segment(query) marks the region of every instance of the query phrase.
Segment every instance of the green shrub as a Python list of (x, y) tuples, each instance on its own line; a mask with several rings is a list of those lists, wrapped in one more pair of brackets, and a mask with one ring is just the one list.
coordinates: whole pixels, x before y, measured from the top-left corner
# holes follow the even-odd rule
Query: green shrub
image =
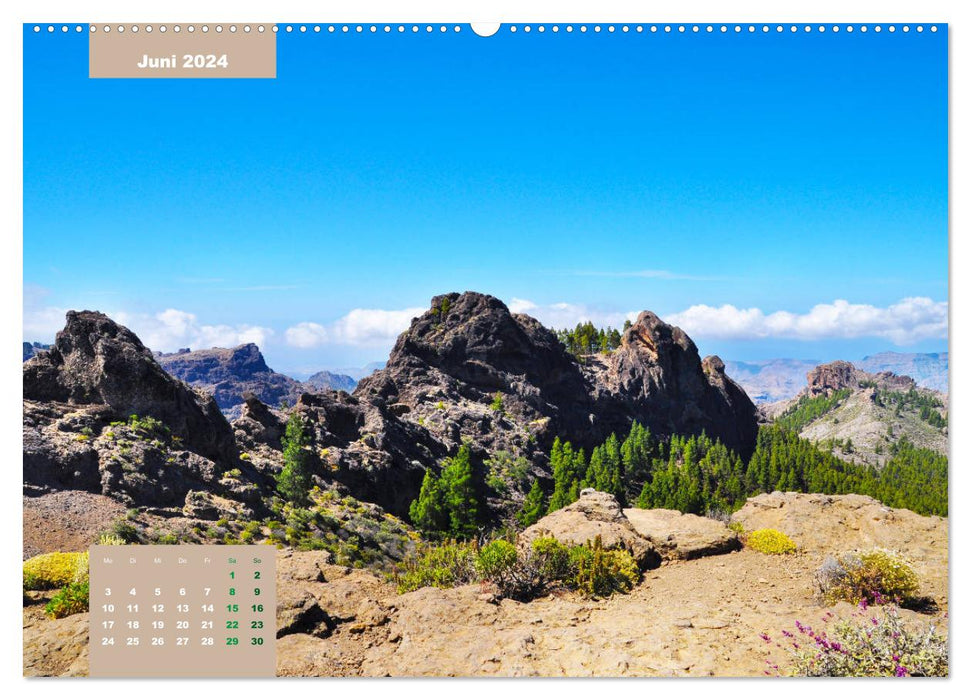
[(476, 572), (482, 579), (494, 582), (501, 588), (506, 581), (511, 577), (517, 563), (517, 551), (516, 546), (506, 540), (498, 539), (485, 545), (479, 550), (476, 560)]
[(531, 551), (538, 570), (545, 581), (554, 582), (565, 582), (572, 578), (573, 572), (569, 548), (552, 537), (539, 537), (532, 542)]
[(78, 613), (87, 612), (89, 608), (89, 580), (85, 580), (69, 583), (50, 599), (45, 606), (45, 613), (54, 620)]
[(422, 545), (395, 568), (394, 579), (399, 593), (413, 591), (426, 586), (434, 586), (440, 588), (448, 588), (474, 581), (476, 576), (476, 565), (477, 553), (475, 544), (465, 543), (450, 540), (438, 545)]
[(840, 600), (856, 604), (863, 600), (871, 604), (889, 602), (904, 605), (917, 601), (919, 589), (919, 579), (913, 568), (899, 553), (876, 548), (866, 551), (845, 553), (835, 557), (828, 557), (816, 574), (816, 583), (823, 598), (831, 605)]
[[(819, 632), (797, 622), (798, 635), (787, 631), (782, 632), (787, 640), (782, 647), (793, 659), (785, 674), (795, 676), (834, 677), (877, 677), (886, 676), (905, 677), (909, 676), (940, 677), (947, 676), (949, 671), (948, 641), (937, 632), (933, 624), (904, 625), (895, 606), (888, 606), (880, 617), (866, 611), (865, 604), (861, 604), (853, 619), (845, 619), (837, 622), (827, 631)], [(770, 641), (767, 635), (762, 638)]]
[(624, 549), (604, 549), (599, 535), (592, 543), (571, 548), (570, 553), (571, 563), (575, 570), (573, 582), (576, 589), (588, 596), (606, 597), (615, 592), (627, 593), (640, 581), (640, 572), (632, 555)]
[(88, 552), (56, 552), (38, 555), (24, 562), (23, 567), (23, 590), (45, 590), (59, 588), (80, 580), (86, 580), (88, 567)]
[(746, 532), (743, 524), (737, 521), (729, 521), (727, 528), (738, 535), (742, 535)]
[(109, 533), (120, 539), (125, 543), (138, 543), (140, 540), (137, 528), (133, 525), (122, 520), (114, 522)]
[(169, 433), (168, 427), (162, 421), (150, 416), (140, 417), (137, 415), (133, 414), (129, 417), (128, 426), (134, 431), (146, 434), (156, 434), (160, 433), (165, 434)]
[(795, 552), (797, 548), (794, 542), (786, 534), (774, 529), (759, 529), (750, 533), (746, 541), (746, 545), (753, 550), (766, 554), (786, 554)]

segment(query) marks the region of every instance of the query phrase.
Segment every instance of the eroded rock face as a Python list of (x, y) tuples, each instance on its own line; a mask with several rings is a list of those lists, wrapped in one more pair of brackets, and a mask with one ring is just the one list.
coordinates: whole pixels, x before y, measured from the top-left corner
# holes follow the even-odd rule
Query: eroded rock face
[[(182, 507), (190, 491), (206, 492), (227, 500), (229, 512), (252, 513), (251, 506), (258, 509), (265, 480), (246, 463), (240, 462), (231, 428), (212, 399), (168, 375), (133, 333), (98, 312), (68, 312), (66, 324), (51, 348), (26, 362), (23, 368), (24, 485), (30, 488), (83, 490), (107, 495), (129, 505)], [(238, 476), (229, 480), (224, 474), (234, 468), (240, 469)]]
[(599, 537), (606, 548), (620, 547), (630, 551), (642, 569), (656, 567), (660, 562), (660, 558), (653, 544), (636, 531), (613, 495), (585, 488), (581, 493), (579, 500), (544, 517), (521, 533), (519, 541), (522, 547), (527, 547), (538, 537), (551, 536), (563, 543), (584, 544)]
[(158, 363), (152, 354), (130, 330), (116, 323), (102, 313), (87, 311), (67, 312), (65, 328), (59, 332), (51, 349), (39, 353), (23, 365), (23, 399), (39, 402), (54, 402), (73, 405), (101, 405), (109, 407), (120, 420), (132, 415), (149, 416), (160, 420), (198, 454), (212, 460), (233, 460), (236, 452), (231, 428), (211, 396), (199, 393), (170, 376)]
[(628, 508), (623, 511), (636, 532), (651, 542), (665, 560), (682, 559), (692, 559), (700, 557), (727, 553), (739, 549), (741, 544), (736, 534), (720, 521), (691, 514), (684, 514), (676, 510)]
[(601, 398), (598, 407), (609, 416), (619, 412), (646, 425), (656, 434), (706, 434), (720, 441), (746, 458), (752, 453), (757, 435), (757, 409), (742, 389), (726, 375), (724, 363), (716, 356), (701, 359), (694, 343), (680, 328), (667, 324), (651, 312), (645, 310), (623, 335), (620, 347), (600, 363), (593, 365), (594, 382)]
[[(499, 391), (503, 396), (503, 412), (521, 424), (544, 419), (542, 426), (535, 426), (537, 436), (551, 441), (556, 434), (576, 435), (578, 440), (591, 435), (589, 386), (575, 361), (567, 354), (553, 333), (530, 317), (511, 313), (502, 301), (487, 295), (469, 292), (434, 297), (429, 311), (413, 321), (411, 327), (400, 336), (385, 368), (362, 380), (353, 394), (361, 399), (408, 406), (417, 415), (429, 404), (442, 404), (446, 417), (442, 431), (446, 437), (454, 424), (457, 433), (467, 429), (485, 446), (497, 422), (496, 412), (486, 409)], [(512, 436), (498, 436), (490, 441), (496, 444), (512, 443)]]
[[(526, 459), (531, 469), (523, 482), (527, 487), (532, 479), (549, 480), (545, 457), (556, 435), (589, 449), (615, 432), (622, 436), (636, 419), (657, 435), (706, 433), (746, 456), (753, 450), (758, 427), (756, 409), (742, 390), (724, 374), (724, 364), (717, 358), (701, 360), (693, 343), (683, 332), (646, 311), (625, 334), (621, 348), (609, 355), (584, 358), (583, 365), (568, 353), (552, 332), (530, 316), (512, 313), (499, 299), (470, 292), (434, 297), (430, 308), (400, 336), (385, 368), (362, 380), (353, 395), (362, 405), (378, 409), (372, 422), (381, 429), (367, 433), (391, 436), (394, 422), (424, 435), (418, 451), (392, 438), (382, 440), (393, 464), (425, 463), (426, 454), (453, 454), (464, 441), (470, 445), (475, 466), (485, 472), (484, 462), (499, 453)], [(403, 487), (408, 491), (407, 502), (416, 496), (423, 472), (415, 470)], [(381, 464), (381, 458), (372, 456), (371, 461)]]

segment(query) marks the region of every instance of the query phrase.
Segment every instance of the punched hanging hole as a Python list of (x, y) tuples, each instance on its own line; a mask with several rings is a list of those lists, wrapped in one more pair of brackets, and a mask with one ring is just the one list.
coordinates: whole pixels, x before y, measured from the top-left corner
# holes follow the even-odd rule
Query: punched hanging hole
[(489, 37), (495, 35), (499, 30), (502, 24), (498, 23), (483, 23), (477, 22), (470, 25), (473, 32), (480, 37)]

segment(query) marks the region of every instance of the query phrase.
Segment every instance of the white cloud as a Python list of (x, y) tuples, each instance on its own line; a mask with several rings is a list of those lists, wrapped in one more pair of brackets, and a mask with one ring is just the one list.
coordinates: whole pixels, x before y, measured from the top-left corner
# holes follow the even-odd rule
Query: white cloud
[(292, 346), (307, 349), (329, 344), (338, 344), (356, 346), (379, 346), (392, 344), (399, 334), (408, 328), (413, 318), (421, 315), (427, 309), (420, 307), (413, 307), (400, 310), (362, 309), (354, 309), (336, 321), (325, 326), (314, 322), (302, 322), (288, 328), (285, 333), (287, 343)]
[(300, 348), (312, 348), (327, 343), (328, 334), (326, 328), (319, 324), (311, 322), (302, 322), (285, 330), (286, 341), (289, 345)]
[(214, 347), (231, 347), (246, 343), (254, 343), (262, 347), (275, 332), (269, 328), (246, 324), (231, 325), (221, 324), (213, 325), (200, 323), (195, 314), (175, 309), (168, 309), (154, 314), (136, 314), (121, 312), (109, 315), (115, 320), (131, 329), (142, 341), (148, 347), (154, 350), (171, 351), (184, 347), (199, 349)]
[(681, 312), (666, 316), (665, 321), (679, 326), (690, 335), (702, 338), (740, 340), (767, 338), (784, 338), (801, 340), (846, 339), (869, 337), (882, 338), (902, 347), (927, 339), (942, 339), (948, 336), (948, 302), (936, 302), (926, 297), (908, 297), (886, 307), (878, 307), (867, 304), (852, 304), (844, 299), (814, 306), (809, 312), (800, 314), (787, 311), (778, 311), (767, 314), (758, 308), (740, 309), (732, 305), (719, 306), (695, 305)]
[(589, 307), (585, 305), (562, 302), (546, 305), (540, 305), (528, 300), (514, 297), (507, 307), (514, 313), (522, 313), (527, 314), (542, 322), (546, 326), (558, 329), (575, 327), (579, 323), (583, 323), (589, 321), (601, 327), (622, 327), (625, 320), (636, 320), (637, 312), (622, 312), (610, 311)]
[[(262, 347), (275, 332), (270, 328), (247, 324), (230, 325), (201, 323), (195, 314), (171, 308), (157, 313), (134, 313), (122, 311), (105, 311), (106, 315), (133, 331), (148, 348), (159, 351), (173, 351), (183, 347), (202, 349), (214, 347), (232, 347), (246, 343), (254, 343)], [(67, 309), (51, 306), (40, 306), (35, 303), (28, 303), (25, 298), (23, 329), (24, 339), (29, 341), (50, 342), (58, 331), (63, 330)]]
[(58, 331), (64, 327), (67, 309), (55, 307), (40, 307), (38, 308), (25, 308), (23, 319), (23, 339), (31, 342), (51, 342)]
[(25, 283), (23, 290), (23, 308), (22, 331), (24, 340), (32, 342), (51, 342), (57, 332), (64, 327), (66, 309), (47, 304), (51, 292), (45, 288), (35, 284)]

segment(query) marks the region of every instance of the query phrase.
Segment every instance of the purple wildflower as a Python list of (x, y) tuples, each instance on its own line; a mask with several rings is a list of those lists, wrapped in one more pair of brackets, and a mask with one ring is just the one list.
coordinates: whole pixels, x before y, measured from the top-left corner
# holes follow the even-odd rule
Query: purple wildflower
[(898, 664), (894, 672), (895, 677), (906, 677), (909, 673), (907, 668)]

